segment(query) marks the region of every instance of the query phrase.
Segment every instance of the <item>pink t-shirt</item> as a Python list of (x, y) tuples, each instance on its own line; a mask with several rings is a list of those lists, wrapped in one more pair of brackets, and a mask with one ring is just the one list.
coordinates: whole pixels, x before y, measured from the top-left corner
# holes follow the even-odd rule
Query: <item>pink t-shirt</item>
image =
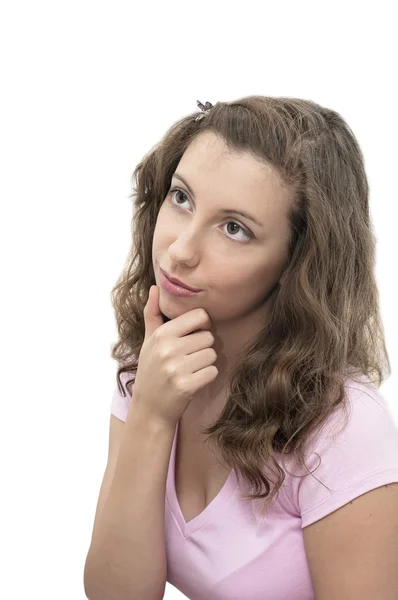
[[(315, 598), (303, 542), (303, 529), (368, 491), (391, 482), (398, 482), (398, 430), (384, 397), (370, 381), (364, 378), (360, 384), (349, 379), (346, 383), (351, 411), (347, 427), (336, 436), (343, 418), (341, 406), (334, 409), (326, 424), (317, 434), (306, 457), (307, 468), (311, 471), (319, 464), (318, 452), (322, 462), (313, 475), (294, 477), (288, 473), (277, 498), (262, 521), (255, 505), (260, 501), (246, 502), (238, 496), (241, 491), (249, 491), (244, 482), (241, 489), (233, 469), (219, 495), (195, 518), (185, 523), (176, 495), (174, 474), (177, 425), (175, 432), (168, 470), (165, 500), (165, 538), (167, 557), (167, 581), (192, 600), (314, 600)], [(121, 379), (127, 396), (123, 399), (116, 386), (111, 405), (111, 413), (125, 422), (131, 397), (124, 383), (133, 375), (123, 373)], [(286, 457), (287, 470), (292, 472), (291, 457)], [(298, 469), (295, 473), (302, 475), (302, 471)]]

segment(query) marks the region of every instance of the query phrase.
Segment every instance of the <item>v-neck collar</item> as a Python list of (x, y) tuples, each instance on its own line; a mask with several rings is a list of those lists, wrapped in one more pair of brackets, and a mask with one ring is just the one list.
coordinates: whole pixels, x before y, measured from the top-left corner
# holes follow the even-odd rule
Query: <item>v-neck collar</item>
[(212, 521), (215, 521), (220, 513), (232, 496), (236, 488), (237, 480), (235, 470), (232, 469), (223, 487), (214, 499), (206, 506), (204, 510), (191, 520), (186, 522), (182, 513), (177, 496), (175, 482), (175, 463), (177, 440), (179, 425), (179, 420), (176, 425), (171, 454), (167, 482), (167, 497), (169, 504), (171, 510), (182, 534), (186, 537)]

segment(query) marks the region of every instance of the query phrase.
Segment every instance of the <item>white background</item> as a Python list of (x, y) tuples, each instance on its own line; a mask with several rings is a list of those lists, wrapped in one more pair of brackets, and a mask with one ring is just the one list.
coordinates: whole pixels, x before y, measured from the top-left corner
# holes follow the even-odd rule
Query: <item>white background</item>
[[(84, 600), (83, 571), (91, 535), (95, 508), (107, 457), (110, 400), (115, 386), (116, 365), (110, 358), (110, 347), (116, 340), (116, 329), (110, 294), (130, 248), (131, 192), (130, 176), (136, 164), (174, 121), (197, 109), (196, 101), (227, 101), (250, 94), (303, 97), (338, 111), (351, 126), (364, 152), (371, 193), (371, 211), (377, 239), (377, 276), (382, 314), (393, 373), (382, 389), (398, 424), (396, 280), (398, 248), (397, 223), (397, 127), (395, 84), (397, 41), (392, 2), (363, 3), (351, 2), (242, 2), (122, 2), (114, 1), (23, 2), (16, 0), (2, 3), (0, 14), (1, 92), (0, 96), (1, 208), (1, 387), (2, 501), (1, 519), (2, 568), (0, 596), (11, 600), (36, 596), (44, 600)], [(165, 599), (184, 597), (168, 583)]]

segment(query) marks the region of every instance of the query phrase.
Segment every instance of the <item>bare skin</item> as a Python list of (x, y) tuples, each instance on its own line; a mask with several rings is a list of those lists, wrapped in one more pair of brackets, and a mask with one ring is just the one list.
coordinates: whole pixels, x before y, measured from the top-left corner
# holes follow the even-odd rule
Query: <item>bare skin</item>
[[(212, 133), (207, 132), (200, 136), (187, 148), (175, 172), (183, 177), (194, 193), (195, 198), (184, 183), (174, 175), (171, 182), (170, 190), (160, 208), (154, 234), (152, 254), (156, 283), (160, 288), (159, 307), (166, 320), (172, 319), (196, 307), (203, 307), (210, 316), (212, 324), (211, 331), (215, 339), (213, 347), (217, 354), (215, 365), (219, 372), (215, 381), (204, 388), (190, 406), (190, 415), (199, 419), (212, 418), (226, 400), (221, 392), (227, 373), (238, 350), (265, 326), (283, 273), (291, 234), (287, 216), (292, 200), (292, 191), (286, 188), (275, 171), (246, 154), (231, 154), (222, 141)], [(160, 267), (189, 286), (202, 290), (198, 295), (186, 298), (174, 296), (160, 286)], [(225, 208), (246, 211), (255, 217), (259, 225), (240, 215), (218, 212)], [(171, 192), (177, 186), (181, 191)]]

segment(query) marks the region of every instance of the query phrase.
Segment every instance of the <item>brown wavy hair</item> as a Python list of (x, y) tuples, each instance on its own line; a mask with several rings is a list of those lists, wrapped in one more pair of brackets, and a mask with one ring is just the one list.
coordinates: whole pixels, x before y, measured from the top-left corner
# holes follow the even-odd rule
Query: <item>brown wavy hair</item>
[[(275, 453), (293, 454), (299, 465), (309, 473), (304, 461), (306, 446), (337, 405), (345, 411), (344, 427), (348, 419), (345, 383), (347, 376), (360, 383), (364, 375), (378, 388), (391, 371), (379, 309), (378, 290), (374, 274), (376, 241), (369, 213), (369, 189), (362, 152), (352, 130), (337, 112), (308, 100), (286, 97), (249, 96), (230, 102), (219, 102), (199, 120), (197, 111), (174, 123), (159, 142), (147, 153), (136, 167), (132, 176), (134, 205), (132, 224), (133, 244), (121, 275), (112, 291), (112, 304), (115, 310), (119, 339), (112, 349), (112, 357), (119, 363), (117, 377), (120, 393), (125, 396), (120, 380), (122, 371), (136, 374), (145, 332), (143, 313), (151, 285), (156, 285), (152, 261), (152, 243), (158, 212), (170, 188), (171, 178), (186, 148), (199, 134), (210, 131), (220, 136), (231, 152), (250, 152), (254, 158), (274, 167), (286, 185), (291, 186), (293, 201), (289, 220), (292, 234), (285, 271), (266, 327), (242, 349), (228, 376), (227, 403), (214, 424), (201, 430), (221, 453), (225, 462), (249, 483), (254, 493), (241, 496), (246, 500), (264, 499), (264, 511), (268, 508), (285, 479), (284, 471), (275, 459)], [(265, 473), (264, 465), (276, 467), (276, 482)]]

